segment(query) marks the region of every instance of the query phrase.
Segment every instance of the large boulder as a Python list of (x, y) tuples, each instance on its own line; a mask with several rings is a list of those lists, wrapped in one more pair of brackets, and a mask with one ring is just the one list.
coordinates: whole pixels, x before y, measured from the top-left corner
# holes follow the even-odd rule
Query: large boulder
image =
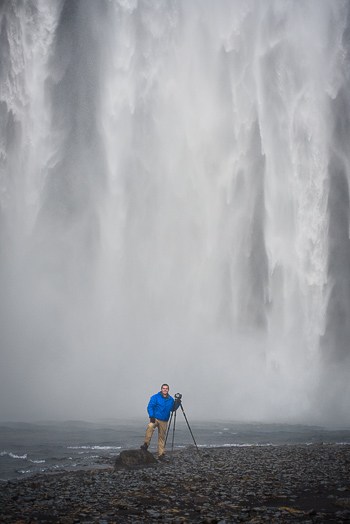
[(132, 467), (149, 466), (158, 462), (153, 455), (147, 450), (138, 449), (136, 450), (125, 450), (120, 453), (117, 457), (115, 461), (115, 468), (126, 467)]

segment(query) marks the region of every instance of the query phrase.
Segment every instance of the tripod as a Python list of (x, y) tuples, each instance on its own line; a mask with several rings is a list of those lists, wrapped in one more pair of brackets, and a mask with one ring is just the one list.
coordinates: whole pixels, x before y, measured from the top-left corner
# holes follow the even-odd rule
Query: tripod
[[(165, 446), (167, 441), (171, 425), (173, 421), (172, 439), (171, 452), (173, 456), (174, 442), (175, 432), (176, 422), (177, 410), (173, 411), (172, 411), (170, 419), (167, 430), (165, 441)], [(200, 455), (198, 447), (190, 426), (188, 420), (181, 402), (182, 395), (180, 393), (176, 393), (175, 396), (175, 403), (178, 403), (179, 407), (180, 407), (191, 435), (195, 446), (198, 453)]]

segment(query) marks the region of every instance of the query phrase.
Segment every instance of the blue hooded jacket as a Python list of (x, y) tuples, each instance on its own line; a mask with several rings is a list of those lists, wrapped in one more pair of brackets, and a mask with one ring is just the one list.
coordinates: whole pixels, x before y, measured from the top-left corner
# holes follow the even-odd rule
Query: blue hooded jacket
[(162, 393), (159, 392), (151, 397), (147, 409), (149, 417), (153, 417), (159, 420), (164, 421), (168, 421), (170, 417), (170, 414), (173, 409), (174, 405), (174, 399), (169, 394), (167, 397), (163, 397)]

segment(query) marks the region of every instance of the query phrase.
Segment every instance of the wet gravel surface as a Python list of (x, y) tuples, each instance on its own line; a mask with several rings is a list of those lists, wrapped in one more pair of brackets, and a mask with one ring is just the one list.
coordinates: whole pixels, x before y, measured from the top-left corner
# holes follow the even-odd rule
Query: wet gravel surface
[(112, 463), (100, 469), (39, 475), (25, 479), (7, 482), (0, 486), (0, 522), (15, 523), (53, 522), (60, 523), (128, 523), (155, 522), (234, 523), (239, 522), (262, 523), (287, 523), (292, 522), (315, 523), (350, 523), (350, 445), (317, 444), (281, 446), (201, 449), (199, 453), (192, 447), (175, 453), (169, 462), (158, 462), (153, 466), (141, 468), (114, 470)]

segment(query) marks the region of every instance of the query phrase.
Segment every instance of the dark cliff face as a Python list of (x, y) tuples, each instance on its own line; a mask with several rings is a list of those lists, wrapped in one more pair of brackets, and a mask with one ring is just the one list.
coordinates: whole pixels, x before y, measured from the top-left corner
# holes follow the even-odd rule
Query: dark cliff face
[(335, 99), (330, 100), (330, 108), (333, 121), (330, 126), (331, 141), (330, 145), (328, 210), (329, 218), (328, 243), (328, 282), (326, 290), (328, 301), (326, 312), (326, 318), (325, 333), (321, 340), (323, 355), (327, 364), (331, 363), (345, 365), (350, 358), (350, 240), (349, 171), (350, 112), (350, 12), (348, 12), (347, 27), (343, 35), (344, 65), (342, 72), (342, 86)]
[[(49, 75), (46, 81), (46, 95), (51, 116), (51, 129), (53, 146), (53, 154), (45, 181), (41, 208), (38, 220), (38, 228), (42, 222), (45, 231), (49, 231), (48, 220), (57, 232), (56, 240), (60, 242), (60, 228), (64, 229), (63, 235), (77, 224), (80, 228), (79, 249), (88, 251), (82, 255), (93, 256), (93, 246), (98, 245), (98, 221), (97, 212), (106, 184), (106, 170), (105, 153), (99, 123), (101, 88), (102, 81), (100, 72), (102, 31), (96, 31), (104, 22), (103, 14), (105, 2), (67, 2), (63, 4), (55, 35), (52, 51), (48, 66)], [(51, 241), (52, 237), (49, 232), (47, 241)]]
[[(349, 228), (349, 187), (347, 174), (342, 159), (335, 153), (331, 160), (329, 168), (330, 177), (329, 182), (329, 200), (328, 204), (329, 218), (329, 234), (328, 241), (329, 245), (328, 280), (327, 288), (329, 295), (326, 313), (326, 326), (325, 333), (321, 340), (326, 360), (341, 361), (350, 356), (349, 342), (350, 338), (350, 251)], [(343, 105), (342, 116), (345, 109)]]

